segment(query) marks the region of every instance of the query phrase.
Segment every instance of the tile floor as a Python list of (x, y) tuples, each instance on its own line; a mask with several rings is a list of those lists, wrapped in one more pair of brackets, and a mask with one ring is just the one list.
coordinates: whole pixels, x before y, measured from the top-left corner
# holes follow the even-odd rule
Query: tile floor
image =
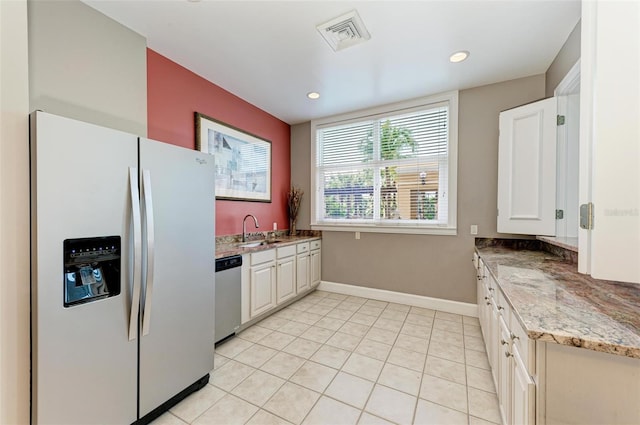
[(318, 424), (333, 425), (366, 424), (500, 424), (498, 404), (477, 318), (321, 291), (316, 291), (251, 327), (215, 350), (215, 367), (208, 386), (184, 400), (155, 421), (154, 425), (175, 424), (256, 424)]

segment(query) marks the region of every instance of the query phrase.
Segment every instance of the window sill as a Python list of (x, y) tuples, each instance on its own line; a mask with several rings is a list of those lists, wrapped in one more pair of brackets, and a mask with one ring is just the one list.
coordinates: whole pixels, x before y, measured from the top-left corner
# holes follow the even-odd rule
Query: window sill
[(355, 225), (349, 224), (315, 224), (311, 225), (312, 230), (344, 232), (364, 232), (375, 233), (404, 234), (439, 235), (457, 236), (457, 228), (453, 227), (431, 227), (417, 226), (413, 227), (407, 226), (393, 226), (365, 225), (359, 224)]

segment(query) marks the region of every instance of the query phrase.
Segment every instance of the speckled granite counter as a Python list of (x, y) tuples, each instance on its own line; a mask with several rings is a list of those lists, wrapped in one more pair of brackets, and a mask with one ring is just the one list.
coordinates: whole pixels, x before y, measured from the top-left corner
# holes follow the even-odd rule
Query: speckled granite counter
[(277, 236), (277, 242), (253, 247), (241, 247), (238, 242), (218, 243), (216, 245), (215, 259), (236, 255), (239, 255), (266, 250), (299, 243), (304, 242), (321, 239), (321, 237), (316, 235), (303, 235), (299, 236)]
[(527, 243), (514, 247), (477, 244), (476, 249), (501, 288), (521, 324), (532, 339), (585, 348), (593, 350), (636, 358), (640, 358), (640, 285), (626, 283), (597, 280), (577, 272), (577, 266), (569, 261), (544, 251), (528, 249)]

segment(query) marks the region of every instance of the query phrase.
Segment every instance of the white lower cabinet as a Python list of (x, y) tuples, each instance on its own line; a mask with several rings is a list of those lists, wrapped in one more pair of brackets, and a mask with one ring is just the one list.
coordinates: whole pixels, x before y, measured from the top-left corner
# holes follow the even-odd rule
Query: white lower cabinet
[(266, 263), (251, 267), (250, 272), (250, 316), (255, 317), (275, 307), (276, 303), (276, 292), (275, 288), (276, 278), (276, 268), (275, 261), (272, 260)]
[(299, 292), (304, 291), (310, 289), (309, 268), (309, 253), (297, 255), (296, 268), (296, 273), (297, 291)]
[(296, 265), (295, 246), (290, 246), (277, 249), (276, 304), (280, 304), (295, 296), (296, 294)]
[(321, 241), (317, 240), (311, 242), (310, 261), (310, 285), (313, 287), (317, 286), (321, 280)]

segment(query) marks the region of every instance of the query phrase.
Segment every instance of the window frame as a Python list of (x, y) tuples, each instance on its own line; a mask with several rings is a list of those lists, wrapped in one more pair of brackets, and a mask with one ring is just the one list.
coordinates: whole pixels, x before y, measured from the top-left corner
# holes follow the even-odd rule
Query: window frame
[[(311, 162), (310, 166), (311, 208), (311, 226), (312, 230), (413, 234), (457, 235), (457, 174), (458, 152), (458, 90), (434, 95), (343, 114), (328, 117), (311, 121)], [(447, 171), (448, 185), (448, 218), (446, 224), (429, 224), (418, 221), (414, 223), (386, 221), (383, 223), (377, 222), (365, 223), (359, 220), (353, 220), (346, 219), (342, 222), (338, 220), (330, 222), (318, 220), (318, 199), (321, 187), (318, 183), (317, 150), (317, 129), (326, 127), (342, 125), (370, 119), (376, 119), (417, 109), (433, 107), (443, 103), (447, 104), (449, 109)]]

